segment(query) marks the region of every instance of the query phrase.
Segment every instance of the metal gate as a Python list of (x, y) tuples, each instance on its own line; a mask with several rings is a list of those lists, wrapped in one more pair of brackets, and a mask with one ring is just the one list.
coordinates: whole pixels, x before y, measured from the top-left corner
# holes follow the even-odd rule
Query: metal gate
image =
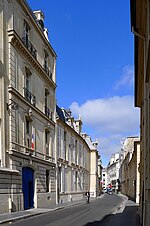
[(29, 209), (34, 207), (34, 170), (28, 167), (24, 167), (22, 170), (22, 187), (24, 199), (24, 209)]

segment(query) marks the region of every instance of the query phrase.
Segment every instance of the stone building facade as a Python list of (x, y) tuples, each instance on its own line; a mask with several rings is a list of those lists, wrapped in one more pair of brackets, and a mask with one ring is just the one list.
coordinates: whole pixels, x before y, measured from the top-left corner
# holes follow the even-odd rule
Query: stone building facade
[(131, 29), (134, 35), (134, 59), (135, 93), (135, 106), (140, 109), (140, 144), (141, 154), (140, 159), (141, 159), (139, 168), (140, 172), (140, 203), (140, 213), (142, 226), (150, 226), (150, 138), (149, 140), (150, 134), (150, 43), (149, 37), (150, 31), (150, 0), (130, 0), (131, 10)]
[(90, 138), (90, 137), (85, 134), (82, 134), (82, 119), (75, 120), (71, 113), (71, 111), (60, 108), (57, 105), (57, 118), (56, 122), (57, 130), (56, 140), (57, 160), (57, 203), (62, 203), (76, 200), (83, 199), (86, 191), (90, 191), (91, 197), (96, 197), (99, 193), (98, 165), (98, 159), (99, 157), (97, 149), (97, 143), (93, 143)]
[(0, 3), (0, 93), (0, 183), (0, 212), (17, 211), (34, 207), (46, 207), (55, 203), (56, 197), (55, 170), (56, 170), (55, 151), (55, 101), (56, 77), (55, 72), (56, 54), (49, 42), (44, 23), (44, 14), (40, 11), (32, 12), (26, 1), (22, 0), (11, 1), (1, 0)]
[(123, 159), (121, 163), (120, 170), (120, 174), (121, 190), (122, 194), (124, 194), (126, 195), (137, 203), (139, 203), (140, 191), (140, 175), (139, 171), (140, 157), (140, 145), (139, 138), (133, 137), (129, 137), (125, 139), (124, 145), (121, 154), (123, 154)]
[(61, 109), (60, 114), (56, 114), (56, 54), (49, 41), (47, 29), (44, 26), (44, 15), (42, 11), (32, 11), (26, 0), (1, 0), (0, 3), (0, 213), (10, 212), (33, 208), (47, 208), (61, 202), (72, 201), (83, 198), (85, 191), (90, 190), (91, 196), (96, 197), (99, 193), (99, 186), (98, 163), (99, 156), (97, 148), (97, 142), (92, 142), (89, 136), (81, 133), (81, 129), (82, 123), (81, 119), (76, 120), (66, 111)]
[(110, 184), (111, 184), (113, 192), (118, 192), (118, 190), (119, 186), (118, 188), (119, 172), (120, 164), (119, 157), (119, 153), (116, 153), (112, 155), (110, 159), (109, 163), (107, 167), (107, 185)]

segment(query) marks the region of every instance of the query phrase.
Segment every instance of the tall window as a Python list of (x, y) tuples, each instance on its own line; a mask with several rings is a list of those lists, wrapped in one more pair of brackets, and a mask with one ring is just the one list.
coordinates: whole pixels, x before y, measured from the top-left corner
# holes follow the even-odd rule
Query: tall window
[(48, 68), (48, 54), (45, 50), (44, 52), (44, 64), (45, 68)]
[(66, 146), (66, 131), (64, 131), (64, 157), (66, 161), (66, 153), (67, 155), (66, 151), (67, 153)]
[(25, 85), (26, 89), (29, 90), (30, 90), (30, 77), (29, 72), (26, 72)]
[(77, 187), (78, 177), (78, 172), (76, 170), (75, 175), (75, 191), (77, 191)]
[(46, 170), (46, 192), (49, 192), (49, 170)]
[(25, 40), (27, 46), (29, 39), (29, 34), (30, 28), (26, 21), (24, 23), (24, 42)]
[(78, 156), (78, 144), (76, 139), (75, 144), (75, 164), (78, 164), (78, 158), (77, 160)]
[(49, 94), (47, 90), (45, 90), (45, 107), (48, 107), (48, 96)]
[(45, 143), (46, 155), (49, 155), (49, 132), (47, 131), (45, 131)]
[(26, 123), (25, 127), (26, 131), (24, 132), (26, 132), (25, 137), (26, 135), (26, 146), (30, 148), (31, 146), (31, 123), (27, 117), (25, 123)]
[(61, 128), (59, 127), (57, 127), (57, 146), (58, 154), (58, 158), (61, 157)]

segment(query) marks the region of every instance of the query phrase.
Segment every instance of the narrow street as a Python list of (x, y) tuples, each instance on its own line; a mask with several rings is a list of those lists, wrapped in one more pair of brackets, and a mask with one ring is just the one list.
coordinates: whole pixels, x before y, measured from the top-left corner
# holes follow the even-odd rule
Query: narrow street
[[(120, 206), (124, 199), (120, 196), (115, 195), (108, 195), (106, 194), (103, 199), (98, 199), (94, 201), (92, 201), (88, 204), (84, 203), (76, 206), (72, 206), (59, 210), (51, 212), (34, 217), (33, 217), (15, 222), (10, 225), (16, 226), (27, 226), (25, 225), (32, 226), (60, 226), (64, 225), (65, 226), (73, 226), (94, 225), (99, 225), (101, 220), (106, 216), (113, 212), (115, 210)], [(11, 224), (9, 223), (8, 223), (4, 225), (9, 225)]]

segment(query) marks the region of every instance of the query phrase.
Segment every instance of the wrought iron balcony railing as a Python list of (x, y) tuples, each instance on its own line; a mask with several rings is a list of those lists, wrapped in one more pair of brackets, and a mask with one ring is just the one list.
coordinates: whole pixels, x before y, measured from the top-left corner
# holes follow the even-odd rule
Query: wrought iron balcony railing
[(34, 106), (36, 105), (36, 98), (28, 89), (24, 87), (24, 93), (25, 99), (29, 102)]
[(47, 75), (49, 76), (50, 72), (49, 69), (45, 63), (43, 66), (43, 67)]
[(37, 59), (37, 52), (35, 48), (32, 44), (27, 37), (23, 37), (22, 40), (26, 47), (31, 53), (34, 58)]
[(47, 75), (52, 79), (52, 73), (47, 66), (47, 65), (44, 64), (43, 67)]
[(44, 106), (45, 114), (48, 118), (52, 119), (52, 112), (48, 107)]

